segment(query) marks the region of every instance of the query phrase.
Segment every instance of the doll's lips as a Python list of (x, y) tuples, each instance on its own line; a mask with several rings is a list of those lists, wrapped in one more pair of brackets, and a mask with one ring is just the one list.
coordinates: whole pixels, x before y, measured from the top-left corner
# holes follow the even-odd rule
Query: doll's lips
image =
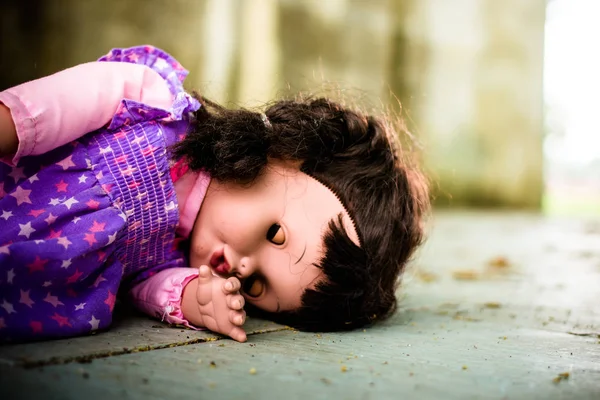
[(214, 271), (221, 275), (228, 274), (230, 270), (230, 266), (225, 258), (223, 249), (219, 249), (213, 253), (210, 260), (210, 264)]

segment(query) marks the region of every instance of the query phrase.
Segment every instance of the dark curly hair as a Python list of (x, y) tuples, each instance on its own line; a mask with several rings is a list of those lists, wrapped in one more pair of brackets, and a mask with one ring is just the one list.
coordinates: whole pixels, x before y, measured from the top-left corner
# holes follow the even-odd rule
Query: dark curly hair
[(303, 330), (314, 331), (331, 331), (353, 329), (387, 317), (396, 309), (395, 291), (408, 260), (423, 239), (423, 218), (429, 207), (426, 181), (414, 164), (401, 155), (397, 135), (385, 121), (350, 109), (324, 98), (277, 101), (264, 111), (270, 123), (265, 123), (261, 114), (243, 109), (227, 109), (201, 96), (196, 95), (202, 106), (195, 114), (192, 130), (174, 149), (174, 156), (186, 158), (192, 170), (204, 169), (216, 180), (250, 184), (260, 175), (270, 160), (294, 161), (300, 164), (300, 170), (328, 187), (342, 202), (354, 222), (360, 242), (359, 247), (349, 238), (339, 218), (331, 221), (324, 237), (325, 254), (316, 266), (322, 270), (325, 278), (312, 289), (304, 290), (300, 309), (274, 314), (251, 308), (250, 312)]

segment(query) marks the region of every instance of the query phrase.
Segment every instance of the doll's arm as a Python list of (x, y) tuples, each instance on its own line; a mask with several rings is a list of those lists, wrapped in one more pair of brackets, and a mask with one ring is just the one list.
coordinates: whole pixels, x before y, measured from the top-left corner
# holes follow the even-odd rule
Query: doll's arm
[[(169, 109), (173, 100), (166, 81), (158, 74), (147, 66), (129, 63), (107, 62), (91, 62), (61, 71), (55, 74), (8, 89), (0, 93), (0, 156), (4, 162), (15, 165), (22, 156), (42, 154), (78, 138), (103, 126), (111, 120), (122, 99), (131, 99), (151, 106)], [(7, 109), (13, 121), (7, 121)]]
[(194, 328), (185, 318), (181, 309), (181, 300), (184, 289), (189, 282), (197, 278), (199, 270), (191, 268), (168, 268), (158, 273), (139, 283), (129, 291), (129, 295), (134, 305), (141, 311), (149, 315), (171, 324), (179, 324)]
[(191, 281), (185, 288), (182, 298), (181, 306), (184, 316), (193, 324), (205, 327), (215, 332), (226, 335), (239, 342), (243, 342), (247, 340), (246, 334), (242, 327), (245, 321), (244, 298), (239, 292), (241, 284), (237, 278), (231, 277), (227, 279), (213, 275), (209, 267), (204, 265), (199, 268), (198, 278)]
[[(147, 314), (172, 324), (178, 324), (187, 326), (191, 328), (204, 327), (221, 334), (227, 335), (238, 341), (242, 342), (246, 340), (246, 335), (242, 328), (245, 318), (243, 297), (239, 294), (240, 282), (235, 278), (224, 279), (212, 275), (209, 268), (204, 266), (199, 270), (195, 268), (173, 268), (165, 269), (133, 287), (129, 294), (136, 307)], [(231, 283), (231, 288), (226, 287), (226, 283)]]

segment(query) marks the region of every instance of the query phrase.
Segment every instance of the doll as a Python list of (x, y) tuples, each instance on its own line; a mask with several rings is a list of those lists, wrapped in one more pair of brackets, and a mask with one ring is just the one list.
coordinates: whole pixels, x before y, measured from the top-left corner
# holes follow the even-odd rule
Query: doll
[(5, 342), (76, 336), (109, 327), (117, 294), (148, 314), (169, 323), (213, 330), (239, 341), (247, 340), (243, 327), (247, 310), (300, 329), (324, 331), (353, 329), (388, 317), (396, 307), (395, 291), (406, 263), (423, 239), (423, 219), (428, 208), (427, 185), (419, 170), (402, 156), (390, 124), (323, 98), (276, 101), (261, 112), (227, 109), (203, 97), (186, 93), (181, 86), (188, 72), (170, 55), (149, 45), (125, 49), (114, 49), (99, 61), (81, 65), (0, 93), (0, 220), (0, 338)]

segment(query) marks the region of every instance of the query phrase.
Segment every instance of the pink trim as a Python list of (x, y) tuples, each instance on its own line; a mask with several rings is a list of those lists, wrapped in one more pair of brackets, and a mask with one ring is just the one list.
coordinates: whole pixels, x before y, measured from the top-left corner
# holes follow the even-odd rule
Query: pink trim
[(184, 325), (197, 331), (199, 328), (193, 326), (185, 319), (181, 310), (181, 300), (185, 286), (192, 280), (198, 277), (198, 269), (194, 268), (181, 267), (165, 269), (134, 286), (129, 293), (133, 304), (140, 310), (149, 315), (171, 324), (175, 324)]
[(190, 236), (192, 230), (206, 192), (210, 183), (210, 176), (205, 171), (200, 171), (189, 192), (183, 205), (180, 206), (180, 216), (179, 225), (176, 232), (179, 236), (186, 238)]
[(37, 138), (36, 121), (33, 117), (24, 101), (18, 95), (11, 93), (11, 89), (0, 93), (0, 101), (9, 109), (16, 128), (17, 135), (19, 142), (17, 152), (11, 156), (4, 156), (1, 160), (7, 164), (12, 166), (16, 165), (21, 157), (30, 155), (35, 147), (35, 142)]
[(194, 269), (196, 273), (190, 275), (184, 279), (181, 285), (181, 291), (179, 300), (176, 304), (175, 309), (164, 319), (168, 322), (172, 324), (178, 324), (183, 325), (194, 330), (204, 330), (191, 324), (184, 316), (181, 307), (181, 300), (183, 295), (183, 291), (189, 282), (194, 279), (198, 278), (198, 270)]

